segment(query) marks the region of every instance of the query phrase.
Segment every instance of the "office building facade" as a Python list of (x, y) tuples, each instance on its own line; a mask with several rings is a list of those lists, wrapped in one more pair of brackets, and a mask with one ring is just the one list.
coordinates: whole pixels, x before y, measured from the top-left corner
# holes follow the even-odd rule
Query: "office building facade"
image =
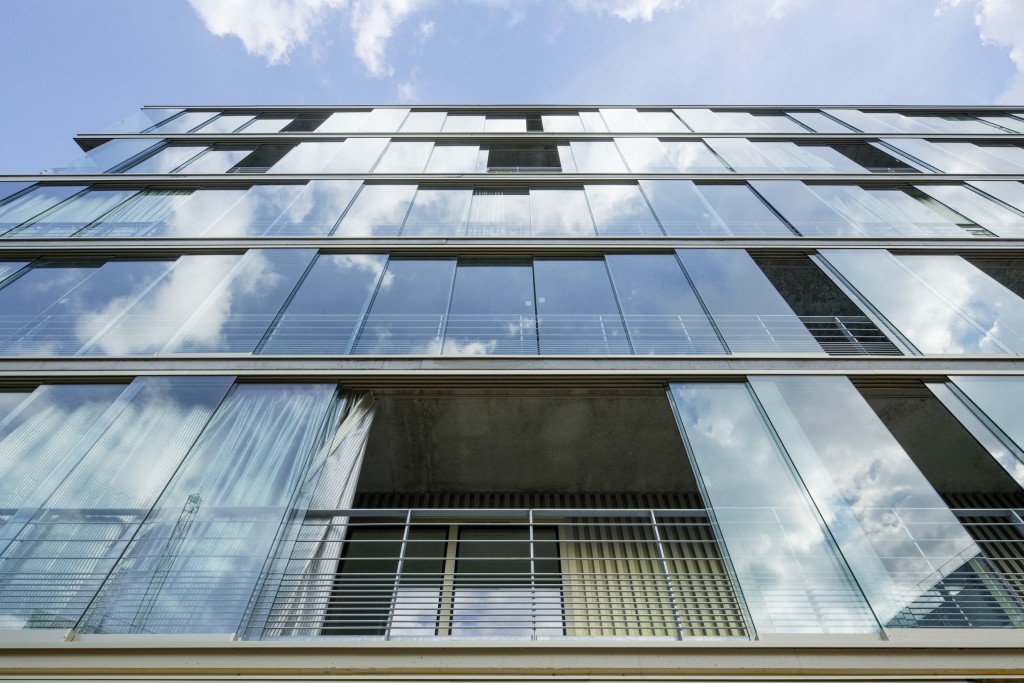
[(347, 679), (982, 680), (1024, 680), (1024, 108), (742, 107), (200, 107), (149, 107), (99, 132), (79, 135), (83, 157), (44, 173), (0, 179), (0, 674), (51, 676), (297, 676)]

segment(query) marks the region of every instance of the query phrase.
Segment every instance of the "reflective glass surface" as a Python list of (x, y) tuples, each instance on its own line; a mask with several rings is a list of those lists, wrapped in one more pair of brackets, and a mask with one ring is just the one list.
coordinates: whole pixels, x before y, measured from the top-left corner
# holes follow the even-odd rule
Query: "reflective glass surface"
[(675, 109), (674, 111), (687, 125), (692, 131), (700, 133), (737, 132), (729, 124), (718, 117), (715, 113), (708, 109), (692, 108), (690, 109)]
[(541, 116), (542, 122), (542, 126), (545, 132), (585, 132), (582, 122), (577, 114), (547, 114)]
[(755, 144), (743, 138), (708, 138), (706, 142), (733, 170), (743, 173), (779, 173), (779, 168), (763, 155)]
[(638, 185), (634, 184), (616, 184), (612, 185), (592, 184), (584, 187), (588, 204), (599, 234), (603, 236), (616, 236), (663, 235), (662, 231)]
[(267, 173), (285, 173), (308, 174), (320, 172), (341, 150), (342, 142), (304, 142), (299, 144), (269, 169)]
[(359, 321), (378, 283), (387, 258), (378, 254), (320, 254), (281, 314), (259, 350), (260, 354), (341, 354), (350, 353)]
[(272, 133), (280, 132), (289, 124), (293, 121), (293, 117), (289, 116), (274, 116), (269, 115), (257, 117), (242, 130), (240, 132), (251, 134)]
[(570, 145), (578, 172), (583, 173), (626, 173), (627, 169), (614, 143), (610, 141), (571, 141)]
[(252, 115), (246, 114), (237, 115), (229, 114), (224, 114), (214, 119), (197, 130), (195, 132), (205, 134), (228, 133), (234, 132), (246, 124), (253, 120)]
[(792, 232), (746, 184), (715, 184), (701, 183), (695, 185), (695, 190), (723, 223), (728, 234), (737, 235), (768, 235), (791, 236)]
[(509, 132), (526, 132), (527, 129), (525, 117), (503, 117), (489, 116), (485, 119), (484, 132), (496, 132), (500, 133)]
[(391, 142), (374, 169), (374, 173), (422, 173), (433, 149), (433, 143), (429, 141), (407, 141), (397, 140)]
[(157, 174), (170, 173), (190, 162), (207, 149), (207, 145), (176, 145), (172, 144), (164, 147), (155, 153), (125, 169), (121, 172), (136, 174)]
[(322, 133), (349, 133), (358, 132), (369, 117), (370, 110), (364, 110), (362, 111), (354, 111), (334, 112), (317, 128), (317, 132)]
[(342, 143), (338, 154), (331, 158), (320, 171), (326, 173), (369, 173), (389, 142), (389, 138), (349, 138)]
[(0, 206), (8, 198), (16, 194), (33, 185), (34, 183), (26, 181), (0, 181)]
[(476, 188), (473, 193), (469, 221), (467, 228), (467, 235), (523, 236), (531, 234), (531, 220), (530, 195), (527, 189), (490, 189)]
[(266, 232), (267, 235), (328, 235), (332, 230), (362, 184), (360, 180), (313, 180), (306, 184), (295, 200), (288, 205)]
[[(998, 236), (1005, 237), (1024, 237), (1024, 216), (1004, 207), (963, 185), (917, 185), (918, 189)], [(984, 191), (986, 186), (991, 189), (991, 184), (978, 187)]]
[(484, 128), (485, 118), (483, 115), (461, 114), (448, 114), (442, 127), (442, 132), (483, 132)]
[(598, 111), (580, 111), (578, 115), (584, 127), (584, 131), (592, 133), (597, 132), (607, 132), (608, 130), (603, 119)]
[(532, 230), (533, 236), (591, 236), (595, 234), (594, 223), (582, 188), (557, 188), (537, 187), (530, 190), (530, 199)]
[(641, 180), (639, 184), (650, 203), (666, 234), (674, 236), (703, 235), (726, 235), (731, 233), (716, 213), (705, 201), (693, 182), (688, 180)]
[(399, 130), (404, 133), (433, 132), (440, 132), (446, 117), (446, 112), (438, 111), (414, 111), (409, 113)]
[(402, 236), (437, 235), (461, 235), (465, 234), (473, 192), (471, 188), (444, 188), (420, 187), (417, 191), (402, 231)]
[(0, 234), (4, 234), (11, 229), (23, 223), (87, 188), (83, 186), (39, 186), (31, 191), (0, 205)]
[(539, 320), (540, 350), (541, 354), (630, 354), (631, 349), (603, 259), (537, 259), (533, 262)]
[(408, 108), (376, 108), (370, 112), (363, 123), (360, 128), (360, 132), (395, 132), (399, 129), (410, 112)]
[(97, 131), (103, 133), (140, 133), (182, 112), (182, 109), (170, 108), (145, 108)]
[(355, 236), (398, 235), (417, 189), (417, 185), (386, 185), (364, 184), (362, 188), (333, 234), (337, 236)]
[(134, 138), (136, 139), (119, 139), (111, 140), (93, 149), (64, 166), (50, 169), (50, 172), (57, 174), (96, 174), (109, 172), (142, 153), (159, 146), (163, 142), (150, 139)]
[(753, 146), (784, 173), (866, 173), (866, 169), (842, 154), (826, 146), (799, 145), (789, 142), (755, 142)]
[(284, 211), (306, 188), (302, 185), (257, 185), (248, 189), (242, 197), (229, 210), (222, 214), (204, 234), (208, 236), (257, 236), (266, 234), (269, 228)]
[(813, 131), (821, 133), (849, 133), (853, 131), (848, 127), (819, 112), (789, 112), (790, 116), (807, 126)]
[(638, 113), (636, 109), (626, 108), (608, 108), (599, 110), (601, 115), (605, 122), (609, 131), (614, 132), (648, 132), (648, 128)]
[(536, 320), (534, 310), (533, 270), (530, 264), (496, 263), (465, 261), (458, 264), (441, 353), (445, 355), (537, 354), (538, 350)]
[(128, 236), (151, 237), (181, 237), (201, 235), (226, 212), (246, 195), (247, 189), (200, 189), (193, 192), (155, 190), (141, 193), (80, 231), (76, 236), (117, 237)]
[(479, 146), (473, 145), (435, 144), (425, 171), (429, 173), (472, 173), (479, 172), (481, 168), (479, 157), (481, 152)]
[(217, 116), (217, 112), (184, 111), (186, 112), (162, 122), (145, 131), (148, 133), (168, 133), (173, 134), (189, 132)]
[(227, 172), (252, 153), (256, 147), (241, 147), (217, 145), (209, 149), (205, 153), (189, 162), (177, 172), (192, 174), (210, 174)]
[(115, 207), (136, 194), (136, 190), (123, 189), (119, 190), (94, 189), (81, 194), (66, 202), (58, 205), (7, 234), (12, 237), (63, 237), (70, 236), (86, 225), (102, 216)]
[(751, 186), (762, 196), (802, 235), (820, 235), (824, 236), (857, 235), (862, 233), (846, 217), (832, 208), (806, 185), (800, 181), (780, 180), (751, 180)]
[(647, 131), (661, 133), (670, 132), (677, 133), (685, 133), (690, 131), (685, 124), (671, 111), (639, 111), (639, 118), (646, 127)]
[(722, 338), (732, 353), (786, 353), (819, 354), (824, 353), (811, 334), (747, 253), (739, 249), (679, 249), (677, 253), (692, 283), (719, 330)]

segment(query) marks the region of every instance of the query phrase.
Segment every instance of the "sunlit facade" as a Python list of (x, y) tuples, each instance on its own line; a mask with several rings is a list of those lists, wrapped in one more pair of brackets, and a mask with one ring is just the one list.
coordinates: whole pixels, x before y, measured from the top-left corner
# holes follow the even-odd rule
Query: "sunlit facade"
[(237, 107), (149, 107), (99, 132), (79, 135), (83, 157), (38, 175), (0, 177), (0, 674), (46, 676), (298, 676), (347, 680), (630, 680), (1024, 680), (1024, 108), (682, 107)]

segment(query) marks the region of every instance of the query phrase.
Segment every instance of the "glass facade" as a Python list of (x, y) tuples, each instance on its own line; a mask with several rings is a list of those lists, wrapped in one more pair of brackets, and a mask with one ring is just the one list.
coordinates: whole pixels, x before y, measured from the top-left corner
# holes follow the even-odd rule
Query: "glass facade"
[(77, 637), (193, 636), (253, 641), (588, 640), (784, 642), (881, 643), (936, 629), (999, 629), (1015, 635), (1024, 625), (1024, 440), (1018, 406), (1024, 397), (1024, 114), (1016, 108), (606, 107), (383, 107), (151, 107), (80, 140), (85, 156), (39, 176), (0, 179), (0, 634), (73, 633)]

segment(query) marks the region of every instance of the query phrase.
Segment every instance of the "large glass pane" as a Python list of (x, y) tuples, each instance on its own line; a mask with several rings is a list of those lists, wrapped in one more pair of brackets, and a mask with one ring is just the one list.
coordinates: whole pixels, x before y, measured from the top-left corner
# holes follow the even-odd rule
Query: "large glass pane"
[(526, 132), (527, 128), (525, 117), (520, 116), (516, 117), (511, 116), (507, 117), (489, 116), (485, 119), (484, 132), (506, 133), (507, 132)]
[(182, 112), (182, 109), (174, 108), (145, 108), (113, 123), (100, 129), (99, 133), (141, 133)]
[[(661, 141), (656, 138), (616, 138), (615, 142), (631, 171), (635, 173), (669, 173), (678, 171), (672, 160), (667, 155)], [(575, 141), (573, 147), (575, 154)]]
[(469, 188), (441, 188), (419, 187), (402, 231), (403, 236), (439, 235), (456, 236), (465, 234), (473, 191)]
[(338, 154), (331, 158), (320, 171), (324, 173), (369, 173), (389, 142), (389, 138), (349, 138), (342, 143)]
[(841, 215), (862, 234), (872, 236), (940, 236), (962, 237), (965, 233), (959, 227), (930, 210), (923, 204), (898, 190), (865, 189), (857, 186), (811, 185), (808, 189)]
[(417, 189), (417, 185), (390, 185), (364, 184), (334, 233), (334, 236), (375, 236), (382, 235), (393, 236), (398, 235)]
[(446, 117), (446, 112), (440, 111), (411, 111), (401, 126), (400, 131), (404, 133), (421, 133), (440, 132)]
[(256, 147), (241, 147), (222, 145), (216, 145), (174, 172), (190, 174), (211, 174), (226, 173), (254, 151)]
[(827, 146), (797, 145), (791, 142), (754, 142), (754, 146), (772, 163), (779, 167), (781, 171), (788, 173), (865, 173), (866, 169), (842, 154)]
[(535, 259), (534, 268), (538, 310), (541, 354), (630, 354), (631, 350), (618, 306), (611, 285), (605, 262), (601, 259)]
[(455, 259), (398, 259), (390, 261), (374, 299), (355, 346), (355, 354), (405, 354), (434, 355), (440, 352), (456, 263)]
[[(964, 174), (981, 174), (987, 172), (984, 168), (966, 159), (925, 140), (917, 139), (899, 138), (901, 139), (882, 139), (882, 143), (903, 153), (912, 159), (921, 162), (942, 172)], [(1021, 172), (1020, 168), (1015, 172)]]
[(640, 255), (610, 254), (606, 258), (635, 354), (693, 354), (726, 352), (718, 334), (674, 256), (670, 254), (644, 254)]
[(584, 235), (591, 236), (595, 235), (594, 224), (582, 188), (566, 188), (558, 189), (533, 187), (530, 191), (530, 199), (532, 226), (532, 235), (537, 236), (575, 236)]
[(715, 116), (727, 126), (731, 130), (744, 133), (771, 132), (771, 130), (757, 117), (748, 112), (726, 111), (714, 111)]
[(547, 114), (541, 116), (543, 130), (546, 132), (584, 132), (583, 124), (580, 118), (577, 114)]
[(442, 132), (483, 132), (485, 123), (485, 115), (459, 114), (448, 114), (442, 127)]
[(329, 384), (239, 384), (233, 388), (148, 514), (85, 616), (83, 631), (107, 633), (236, 633), (311, 453), (321, 435), (322, 423), (336, 389)]
[(662, 146), (676, 172), (691, 173), (726, 173), (730, 170), (712, 153), (704, 143), (693, 141), (662, 141)]
[(273, 116), (268, 115), (257, 117), (240, 132), (250, 134), (279, 133), (295, 119), (291, 116)]
[[(26, 355), (37, 356), (65, 356), (74, 355), (121, 316), (124, 310), (146, 292), (156, 281), (167, 273), (174, 261), (137, 261), (119, 260), (106, 263), (50, 304), (33, 315), (23, 308), (18, 317), (24, 316), (19, 328), (0, 342), (0, 354), (8, 356)], [(26, 286), (34, 285), (41, 289), (50, 289), (53, 285), (40, 281), (33, 270), (0, 291), (0, 300), (23, 294)], [(67, 274), (64, 269), (39, 268), (39, 275), (59, 278)], [(10, 321), (13, 314), (3, 316)]]
[(68, 237), (137, 193), (134, 189), (111, 190), (93, 189), (81, 194), (66, 202), (59, 205), (8, 233), (12, 237)]
[(312, 249), (261, 249), (248, 251), (227, 282), (216, 291), (178, 334), (168, 343), (165, 353), (253, 353), (317, 252)]
[(972, 187), (1011, 206), (1024, 214), (1024, 184), (1016, 181), (975, 181), (966, 184), (968, 187)]
[(740, 131), (734, 131), (730, 125), (718, 117), (715, 113), (708, 109), (694, 108), (688, 109), (675, 109), (674, 111), (688, 126), (692, 130), (699, 133), (738, 132)]
[(277, 218), (265, 234), (274, 236), (299, 235), (329, 235), (362, 184), (360, 180), (314, 180), (309, 182), (295, 200)]
[(603, 118), (598, 111), (580, 111), (578, 115), (583, 125), (585, 132), (594, 133), (607, 132), (608, 130)]
[(614, 143), (610, 141), (570, 141), (570, 147), (579, 173), (627, 173), (627, 169)]
[(685, 125), (672, 111), (639, 111), (638, 115), (648, 131), (660, 133), (672, 132), (673, 133), (685, 133), (690, 131)]
[(148, 133), (167, 133), (172, 134), (185, 133), (189, 132), (217, 116), (217, 112), (187, 111), (181, 114), (163, 122), (145, 131)]
[(429, 141), (392, 141), (374, 169), (374, 173), (422, 173), (433, 148), (433, 143)]
[(984, 228), (1001, 237), (1024, 237), (1024, 216), (1004, 207), (963, 185), (917, 185), (918, 189)]
[(457, 269), (451, 303), (442, 351), (446, 355), (537, 354), (537, 335), (534, 303), (533, 269), (529, 263), (522, 264), (461, 262)]
[(803, 236), (827, 236), (860, 235), (863, 233), (843, 215), (832, 208), (806, 185), (800, 181), (780, 180), (758, 181), (751, 181), (751, 186)]
[(225, 236), (236, 237), (265, 235), (270, 227), (284, 211), (306, 188), (302, 185), (256, 185), (251, 188), (204, 233), (205, 236)]
[(979, 353), (990, 354), (1021, 353), (1021, 323), (1024, 319), (1024, 302), (975, 267), (955, 255), (892, 255), (884, 250), (820, 250), (820, 254), (876, 310), (922, 353)]
[(584, 186), (587, 199), (599, 234), (603, 236), (623, 236), (660, 235), (664, 234), (637, 184), (594, 185)]
[(819, 112), (788, 112), (790, 116), (807, 126), (813, 131), (821, 133), (851, 133), (852, 129), (837, 121)]
[[(197, 313), (202, 305), (239, 262), (241, 255), (187, 255), (179, 258), (167, 275), (159, 280), (128, 307), (126, 312), (109, 325), (107, 329), (83, 349), (82, 353), (90, 355), (150, 355), (160, 352), (184, 324)], [(210, 325), (210, 334), (217, 334)]]
[[(977, 572), (986, 570), (977, 545), (861, 395), (846, 377), (756, 377), (748, 380), (881, 624), (888, 627), (1007, 627), (1011, 625), (992, 588)], [(885, 486), (875, 484), (880, 472), (885, 472)]]
[(280, 173), (312, 174), (319, 172), (340, 152), (343, 142), (302, 142), (290, 151), (279, 161), (266, 171), (271, 174)]
[(995, 116), (984, 116), (978, 117), (984, 121), (1002, 127), (1014, 132), (1024, 133), (1024, 120), (1008, 115), (997, 115)]
[(130, 166), (122, 171), (123, 173), (140, 174), (161, 174), (170, 173), (189, 162), (208, 149), (208, 145), (178, 145), (172, 144), (162, 148), (155, 153)]
[(652, 206), (667, 235), (673, 236), (726, 235), (731, 234), (717, 214), (705, 201), (693, 182), (688, 180), (642, 180), (639, 184)]
[(23, 223), (60, 203), (85, 189), (85, 186), (40, 186), (0, 206), (0, 234), (4, 234), (12, 228)]
[(317, 128), (317, 132), (326, 133), (351, 133), (359, 131), (361, 127), (368, 119), (370, 112), (368, 109), (361, 111), (351, 111), (337, 112), (333, 113)]
[(360, 128), (360, 132), (397, 132), (404, 121), (410, 110), (406, 108), (376, 108), (368, 115)]
[(760, 408), (747, 385), (739, 383), (683, 383), (670, 385), (677, 416), (691, 462), (701, 484), (702, 494), (715, 521), (757, 633), (841, 633), (877, 631), (878, 625), (787, 456), (762, 417)]
[(806, 133), (808, 129), (788, 116), (781, 114), (754, 114), (753, 117), (756, 122), (772, 132), (779, 133)]
[(196, 133), (213, 134), (230, 133), (234, 132), (253, 119), (252, 115), (248, 114), (223, 114), (214, 119), (197, 130)]
[(473, 194), (467, 233), (471, 236), (527, 236), (531, 234), (531, 220), (530, 195), (527, 189), (478, 189)]
[(100, 268), (101, 263), (70, 263), (66, 264), (41, 262), (14, 279), (6, 282), (0, 291), (0, 348), (18, 341), (19, 336), (24, 329), (40, 316), (42, 312), (66, 296)]
[(162, 141), (140, 138), (111, 140), (93, 149), (65, 166), (50, 169), (51, 172), (58, 174), (96, 174), (108, 172), (120, 166), (129, 160), (161, 145)]
[(32, 186), (35, 183), (27, 181), (0, 181), (0, 205), (10, 197)]
[[(0, 555), (0, 571), (6, 579), (0, 584), (5, 626), (17, 628), (76, 628), (81, 617), (177, 467), (230, 386), (231, 377), (146, 377), (136, 379), (106, 411), (86, 429), (80, 441), (68, 440), (71, 450), (48, 472), (3, 531), (4, 549)], [(146, 584), (139, 584), (124, 592), (124, 597), (146, 595)], [(119, 623), (122, 630), (134, 630), (132, 613)], [(175, 552), (170, 545), (155, 557)], [(70, 429), (71, 425), (60, 425), (57, 429)]]
[(931, 142), (932, 146), (957, 158), (968, 162), (983, 170), (981, 172), (1016, 174), (1024, 173), (1024, 149), (1013, 145), (980, 145), (963, 142)]
[(375, 254), (321, 254), (278, 319), (258, 353), (265, 354), (344, 354), (350, 352), (357, 325), (378, 283), (386, 261), (386, 256)]
[(607, 108), (599, 110), (601, 115), (604, 119), (609, 131), (617, 133), (622, 132), (628, 133), (637, 132), (648, 132), (648, 129), (638, 113), (636, 109), (626, 108)]
[(0, 285), (7, 279), (15, 274), (27, 265), (28, 265), (30, 261), (12, 261), (7, 260), (3, 261), (0, 261)]
[(676, 252), (698, 293), (719, 330), (724, 341), (732, 353), (782, 353), (823, 354), (821, 347), (748, 254), (741, 249), (681, 249)]
[(713, 212), (723, 223), (728, 234), (740, 236), (757, 235), (768, 235), (791, 236), (792, 232), (746, 184), (713, 184), (701, 183), (694, 187)]
[(743, 173), (778, 173), (780, 169), (762, 154), (760, 150), (753, 143), (743, 138), (708, 138), (706, 142), (733, 170)]
[(480, 149), (478, 145), (436, 144), (433, 149), (425, 173), (474, 173), (482, 170), (480, 159)]
[(246, 189), (210, 188), (193, 191), (175, 191), (155, 190), (140, 194), (78, 232), (76, 236), (117, 237), (127, 236), (154, 237), (184, 237), (201, 235), (218, 219), (246, 194)]

